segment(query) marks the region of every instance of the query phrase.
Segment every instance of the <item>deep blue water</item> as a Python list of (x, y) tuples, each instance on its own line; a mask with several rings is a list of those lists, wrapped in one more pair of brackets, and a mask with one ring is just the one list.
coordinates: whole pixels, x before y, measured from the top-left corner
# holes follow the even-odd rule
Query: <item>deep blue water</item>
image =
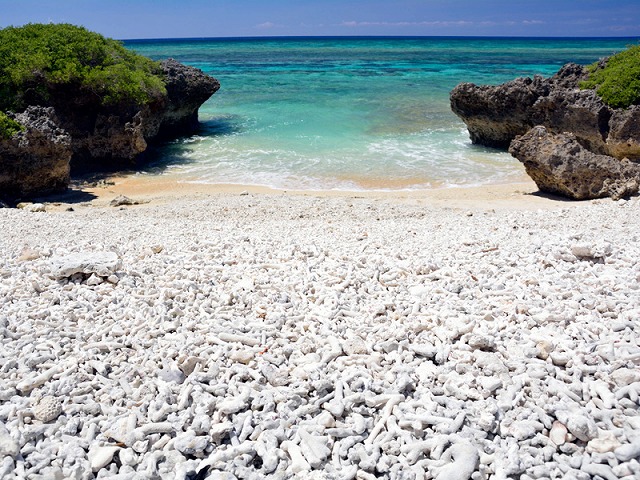
[(520, 76), (551, 75), (567, 62), (589, 64), (639, 42), (637, 38), (560, 39), (538, 38), (364, 38), (272, 38), (152, 40), (126, 41), (126, 46), (155, 59), (172, 57), (218, 78), (222, 88), (199, 110), (203, 128), (199, 134), (173, 143), (163, 150), (156, 173), (176, 175), (184, 181), (262, 185), (286, 189), (381, 189), (422, 188), (507, 182), (525, 179), (523, 168), (509, 154), (471, 145), (464, 124), (450, 112), (448, 94), (458, 82), (497, 84)]

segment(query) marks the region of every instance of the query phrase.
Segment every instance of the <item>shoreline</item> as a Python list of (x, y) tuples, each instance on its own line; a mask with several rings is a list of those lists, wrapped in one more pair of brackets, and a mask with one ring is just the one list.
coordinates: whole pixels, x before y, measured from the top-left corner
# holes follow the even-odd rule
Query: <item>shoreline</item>
[(212, 184), (181, 181), (173, 176), (160, 177), (133, 174), (108, 177), (97, 182), (78, 181), (65, 193), (40, 198), (36, 201), (57, 207), (67, 207), (77, 204), (95, 207), (108, 206), (113, 199), (119, 196), (124, 196), (136, 202), (136, 206), (165, 204), (179, 201), (204, 199), (230, 195), (255, 195), (332, 198), (362, 198), (382, 202), (401, 203), (476, 211), (497, 210), (529, 210), (565, 208), (589, 203), (589, 201), (573, 201), (540, 192), (533, 181), (475, 186), (461, 186), (414, 190), (288, 190), (248, 184)]

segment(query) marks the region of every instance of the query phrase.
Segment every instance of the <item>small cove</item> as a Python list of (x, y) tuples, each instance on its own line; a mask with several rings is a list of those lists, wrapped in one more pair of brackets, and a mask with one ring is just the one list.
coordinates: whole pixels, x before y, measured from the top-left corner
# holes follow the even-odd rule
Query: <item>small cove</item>
[(195, 135), (175, 141), (164, 147), (144, 173), (151, 175), (171, 175), (184, 182), (255, 185), (281, 189), (312, 190), (405, 190), (518, 182), (526, 178), (523, 167), (507, 153), (472, 145), (463, 123), (449, 110), (449, 91), (462, 80), (482, 84), (497, 84), (521, 76), (552, 75), (566, 62), (588, 64), (621, 50), (638, 39), (461, 38), (295, 37), (271, 38), (143, 40), (125, 42), (126, 46), (155, 59), (172, 57), (216, 77), (223, 87), (199, 109), (202, 129)]

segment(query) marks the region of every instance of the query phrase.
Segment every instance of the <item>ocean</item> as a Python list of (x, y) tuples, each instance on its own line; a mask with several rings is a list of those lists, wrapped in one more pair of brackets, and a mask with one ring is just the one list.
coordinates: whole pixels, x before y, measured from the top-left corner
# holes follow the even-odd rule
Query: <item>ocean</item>
[(608, 38), (586, 39), (554, 38), (465, 38), (298, 37), (289, 38), (255, 38), (128, 40), (125, 46), (156, 60), (172, 57), (219, 79), (222, 88), (200, 108), (201, 130), (192, 136), (174, 141), (157, 150), (143, 175), (173, 175), (180, 181), (219, 184), (257, 185), (287, 190), (405, 190), (518, 182), (527, 178), (520, 163), (505, 152), (471, 145), (465, 126), (449, 109), (449, 93), (458, 83), (497, 84), (522, 76), (552, 75), (566, 62), (589, 64), (639, 42), (639, 38)]

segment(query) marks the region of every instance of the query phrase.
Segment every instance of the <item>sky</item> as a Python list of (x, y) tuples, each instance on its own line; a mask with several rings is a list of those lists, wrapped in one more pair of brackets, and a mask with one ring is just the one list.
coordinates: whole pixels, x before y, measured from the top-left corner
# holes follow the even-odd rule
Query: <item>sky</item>
[(64, 22), (79, 25), (117, 39), (201, 37), (273, 36), (343, 36), (347, 35), (454, 36), (640, 36), (640, 0), (348, 0), (48, 0), (0, 0), (0, 27), (30, 23)]

